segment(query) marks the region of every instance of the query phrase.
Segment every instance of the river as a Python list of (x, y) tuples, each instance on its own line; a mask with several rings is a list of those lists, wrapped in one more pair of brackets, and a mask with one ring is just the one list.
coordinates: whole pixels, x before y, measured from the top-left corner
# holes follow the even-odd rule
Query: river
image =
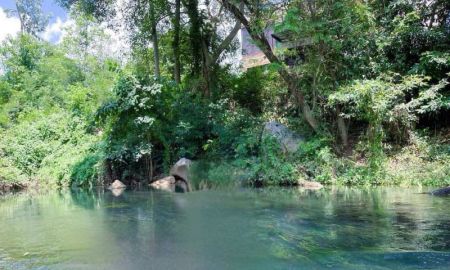
[(0, 269), (213, 269), (439, 269), (450, 269), (450, 198), (443, 198), (420, 194), (423, 190), (416, 188), (329, 188), (319, 191), (308, 191), (291, 188), (242, 189), (223, 189), (185, 193), (173, 193), (145, 190), (114, 194), (107, 190), (82, 191), (26, 192), (0, 197)]

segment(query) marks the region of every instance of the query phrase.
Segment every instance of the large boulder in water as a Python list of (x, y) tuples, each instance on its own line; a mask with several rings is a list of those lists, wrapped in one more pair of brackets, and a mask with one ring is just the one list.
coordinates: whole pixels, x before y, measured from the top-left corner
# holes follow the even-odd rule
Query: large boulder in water
[(113, 190), (114, 189), (125, 189), (126, 187), (126, 185), (121, 182), (122, 181), (116, 180), (109, 186), (109, 189)]
[(149, 184), (149, 186), (155, 189), (172, 192), (185, 192), (189, 191), (188, 182), (183, 179), (179, 178), (177, 179), (173, 176), (169, 176), (162, 178), (153, 182)]
[(266, 123), (264, 127), (263, 136), (269, 135), (275, 137), (280, 144), (281, 148), (285, 152), (293, 153), (297, 151), (300, 143), (304, 141), (304, 138), (292, 131), (286, 126), (276, 121), (271, 121)]
[(186, 181), (187, 183), (189, 180), (189, 167), (191, 166), (192, 162), (192, 161), (186, 158), (182, 158), (176, 162), (171, 168), (170, 171), (170, 175), (171, 175), (177, 178), (181, 178), (181, 179)]
[(177, 190), (179, 190), (185, 192), (190, 191), (191, 188), (189, 176), (189, 170), (192, 163), (193, 162), (189, 159), (185, 158), (182, 158), (176, 162), (172, 167), (170, 170), (170, 175), (175, 177)]
[(318, 190), (323, 188), (323, 185), (321, 183), (313, 181), (302, 180), (298, 180), (298, 186), (304, 189), (313, 190)]
[(155, 181), (150, 184), (151, 187), (156, 189), (168, 191), (175, 191), (175, 186), (176, 180), (174, 176), (169, 176)]
[(450, 186), (448, 187), (447, 187), (435, 190), (429, 193), (432, 195), (439, 196), (449, 196), (450, 194)]
[(157, 189), (174, 192), (186, 192), (190, 191), (191, 186), (189, 180), (189, 169), (192, 163), (192, 161), (186, 158), (181, 158), (171, 167), (170, 172), (170, 176), (157, 180), (151, 183), (150, 186)]

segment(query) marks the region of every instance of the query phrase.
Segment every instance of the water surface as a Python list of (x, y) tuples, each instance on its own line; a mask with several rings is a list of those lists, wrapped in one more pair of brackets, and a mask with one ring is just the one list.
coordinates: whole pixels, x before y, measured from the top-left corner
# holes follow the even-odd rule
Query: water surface
[(278, 189), (243, 189), (202, 191), (183, 194), (157, 191), (127, 191), (120, 195), (101, 190), (89, 192), (75, 191), (65, 191), (46, 193), (24, 193), (0, 197), (0, 269), (450, 269), (450, 198), (440, 198), (418, 193), (419, 189), (388, 188), (351, 189), (347, 188), (333, 189), (311, 192), (294, 189)]

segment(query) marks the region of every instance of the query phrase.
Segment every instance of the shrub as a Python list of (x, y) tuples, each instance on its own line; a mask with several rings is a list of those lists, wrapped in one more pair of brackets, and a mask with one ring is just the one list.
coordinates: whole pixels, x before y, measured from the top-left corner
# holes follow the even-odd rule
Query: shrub
[(96, 184), (101, 184), (100, 178), (103, 173), (102, 165), (103, 161), (102, 157), (99, 152), (94, 152), (88, 154), (80, 161), (74, 165), (71, 171), (71, 175), (70, 176), (72, 183), (78, 186), (91, 187)]

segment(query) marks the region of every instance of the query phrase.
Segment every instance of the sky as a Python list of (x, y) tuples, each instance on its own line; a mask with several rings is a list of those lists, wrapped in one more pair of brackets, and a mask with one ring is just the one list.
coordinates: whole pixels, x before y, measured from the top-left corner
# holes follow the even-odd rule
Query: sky
[[(43, 0), (43, 12), (50, 16), (48, 25), (46, 31), (42, 34), (42, 38), (53, 43), (57, 43), (61, 40), (63, 33), (63, 27), (69, 23), (69, 20), (67, 11), (61, 7), (53, 0)], [(5, 10), (15, 10), (15, 0), (0, 0), (0, 25), (3, 27), (0, 27), (0, 42), (4, 40), (8, 35), (14, 35), (20, 31), (20, 22), (17, 16), (8, 17)]]
[[(44, 0), (43, 3), (43, 11), (51, 15), (50, 23), (54, 23), (55, 22), (57, 17), (58, 17), (64, 20), (67, 18), (67, 12), (57, 4), (56, 5), (56, 1), (52, 0)], [(15, 1), (13, 0), (0, 0), (0, 7), (8, 9), (15, 9)]]

